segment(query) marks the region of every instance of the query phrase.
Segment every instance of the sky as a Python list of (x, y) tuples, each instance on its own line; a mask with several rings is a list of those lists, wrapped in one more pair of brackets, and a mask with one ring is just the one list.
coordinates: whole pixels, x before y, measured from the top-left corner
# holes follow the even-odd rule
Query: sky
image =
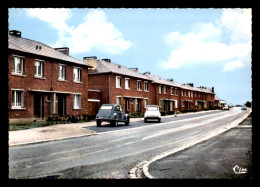
[(112, 62), (123, 65), (129, 68), (138, 68), (139, 73), (149, 72), (152, 74), (160, 76), (166, 80), (171, 78), (180, 83), (193, 83), (195, 87), (203, 86), (210, 87), (214, 87), (215, 92), (220, 99), (224, 100), (229, 104), (244, 104), (248, 101), (252, 101), (252, 85), (251, 81), (252, 71), (251, 53), (252, 49), (252, 9), (216, 9), (212, 8), (206, 9), (157, 9), (130, 9), (122, 8), (116, 9), (104, 8), (73, 8), (69, 9), (59, 8), (8, 8), (8, 23), (9, 30), (18, 30), (22, 32), (22, 37), (41, 42), (52, 47), (69, 47), (70, 55), (80, 60), (84, 57), (95, 56), (99, 59), (109, 58)]

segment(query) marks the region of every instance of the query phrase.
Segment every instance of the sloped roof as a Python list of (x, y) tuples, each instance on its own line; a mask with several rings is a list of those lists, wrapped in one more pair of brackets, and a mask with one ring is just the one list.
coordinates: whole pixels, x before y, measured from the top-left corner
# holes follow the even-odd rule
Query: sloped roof
[(215, 94), (214, 100), (220, 100), (218, 96)]
[(150, 79), (152, 79), (154, 83), (162, 84), (165, 85), (177, 87), (181, 87), (182, 85), (179, 83), (175, 81), (168, 81), (164, 79), (159, 76), (154, 75), (150, 74), (145, 74), (145, 76), (146, 76)]
[[(75, 63), (80, 65), (89, 66), (90, 68), (90, 65), (86, 63), (68, 55), (66, 55), (61, 52), (60, 52), (49, 46), (39, 42), (24, 38), (15, 36), (9, 34), (8, 37), (8, 48), (10, 49), (19, 51), (33, 54), (51, 58), (65, 61)], [(36, 46), (41, 46), (41, 49), (36, 49)]]
[(97, 66), (96, 70), (92, 71), (89, 71), (89, 74), (107, 73), (111, 73), (110, 72), (121, 75), (125, 75), (126, 76), (138, 78), (152, 81), (144, 75), (143, 75), (132, 70), (122, 65), (117, 64), (110, 62), (109, 62), (102, 60), (97, 60)]

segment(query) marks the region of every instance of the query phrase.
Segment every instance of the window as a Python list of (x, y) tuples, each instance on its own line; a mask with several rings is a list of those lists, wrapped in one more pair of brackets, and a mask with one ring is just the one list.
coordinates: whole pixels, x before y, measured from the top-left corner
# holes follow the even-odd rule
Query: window
[(59, 68), (59, 80), (66, 80), (66, 66), (65, 65), (61, 65), (60, 63)]
[(159, 103), (159, 107), (162, 108), (163, 100), (160, 99)]
[(193, 91), (191, 91), (191, 96), (193, 99)]
[(81, 109), (81, 95), (75, 94), (74, 97), (74, 109)]
[(118, 76), (116, 78), (116, 88), (121, 88), (121, 78), (122, 77)]
[(119, 105), (121, 105), (121, 97), (120, 96), (116, 98), (116, 103)]
[(164, 94), (167, 94), (167, 88), (168, 87), (164, 86)]
[(137, 82), (137, 88), (138, 90), (142, 90), (141, 81), (139, 79)]
[(185, 107), (185, 104), (183, 100), (182, 103), (182, 107)]
[(125, 78), (125, 89), (130, 89), (130, 79), (129, 78)]
[(171, 89), (171, 95), (173, 95), (174, 88), (172, 86)]
[(23, 57), (13, 56), (12, 67), (12, 72), (16, 74), (21, 74), (25, 73), (23, 71), (24, 63), (24, 59)]
[(197, 100), (195, 100), (195, 106), (199, 105), (198, 104)]
[(73, 76), (74, 82), (81, 82), (82, 81), (81, 76), (81, 68), (75, 67), (73, 72)]
[(182, 90), (182, 96), (184, 96), (184, 90)]
[(163, 86), (159, 85), (159, 93), (162, 93), (162, 87)]
[(34, 71), (35, 76), (39, 77), (43, 77), (43, 61), (36, 60), (35, 63), (35, 73)]
[(190, 91), (188, 91), (188, 97), (190, 97)]
[(175, 95), (177, 96), (178, 95), (177, 88), (175, 88)]
[(144, 91), (147, 91), (148, 93), (148, 82), (146, 80), (144, 83)]
[(146, 108), (148, 104), (148, 99), (145, 99), (145, 103), (144, 107)]
[(170, 101), (170, 111), (173, 111), (173, 101)]
[(20, 90), (13, 90), (12, 93), (12, 108), (23, 108), (24, 104), (24, 92)]

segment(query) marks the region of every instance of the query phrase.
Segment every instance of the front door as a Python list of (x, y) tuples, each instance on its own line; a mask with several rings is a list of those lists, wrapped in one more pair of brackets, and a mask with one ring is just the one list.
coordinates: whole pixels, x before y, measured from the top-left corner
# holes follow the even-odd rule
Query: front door
[(43, 106), (44, 108), (43, 103), (43, 95), (38, 93), (34, 94), (34, 117), (37, 118), (41, 118), (45, 117), (43, 115)]
[(59, 94), (58, 97), (58, 115), (61, 116), (65, 116), (66, 114), (66, 95), (62, 94)]

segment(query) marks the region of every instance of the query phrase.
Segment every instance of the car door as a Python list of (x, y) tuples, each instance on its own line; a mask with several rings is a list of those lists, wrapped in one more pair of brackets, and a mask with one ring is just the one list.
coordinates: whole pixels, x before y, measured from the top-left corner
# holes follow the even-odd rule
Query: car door
[(118, 120), (122, 121), (123, 120), (122, 117), (123, 119), (122, 112), (120, 109), (120, 106), (116, 106), (116, 111), (118, 118)]

